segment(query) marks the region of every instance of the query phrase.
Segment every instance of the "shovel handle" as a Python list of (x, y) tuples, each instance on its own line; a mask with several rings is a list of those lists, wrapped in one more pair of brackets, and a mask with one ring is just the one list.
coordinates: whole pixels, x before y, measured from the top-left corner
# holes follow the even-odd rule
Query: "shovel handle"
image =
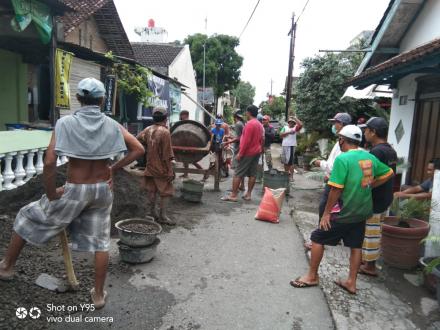
[(67, 235), (65, 230), (63, 230), (59, 235), (62, 248), (63, 252), (63, 256), (66, 270), (68, 281), (68, 282), (72, 289), (76, 289), (78, 288), (79, 284), (75, 275), (72, 260), (71, 252), (69, 248), (68, 243)]

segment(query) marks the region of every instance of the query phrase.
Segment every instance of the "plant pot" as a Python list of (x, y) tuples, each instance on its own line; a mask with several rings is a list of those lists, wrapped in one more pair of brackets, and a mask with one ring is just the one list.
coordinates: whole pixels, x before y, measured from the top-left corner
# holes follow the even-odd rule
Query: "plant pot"
[[(435, 274), (431, 273), (427, 273), (423, 270), (423, 286), (427, 289), (432, 293), (434, 294), (437, 292), (437, 288), (439, 280), (437, 276)], [(419, 261), (420, 265), (425, 269), (427, 266), (434, 258), (421, 257)]]
[(150, 262), (155, 256), (157, 251), (157, 247), (160, 243), (160, 239), (156, 238), (152, 244), (148, 246), (144, 247), (135, 247), (129, 246), (125, 244), (120, 241), (117, 242), (119, 249), (120, 257), (123, 262), (134, 264), (145, 263)]
[[(119, 237), (122, 243), (127, 245), (131, 247), (145, 247), (151, 245), (156, 239), (158, 234), (162, 233), (162, 227), (157, 223), (156, 223), (152, 217), (147, 217), (144, 219), (132, 219), (122, 220), (116, 223), (115, 226), (118, 231)], [(152, 231), (148, 232), (142, 232), (135, 229), (127, 229), (126, 226), (135, 225), (141, 226), (144, 225), (151, 227), (154, 227)]]
[(420, 244), (421, 240), (427, 236), (429, 232), (429, 224), (424, 221), (416, 219), (404, 220), (409, 224), (410, 228), (397, 227), (400, 219), (399, 217), (386, 217), (382, 227), (382, 254), (384, 261), (389, 265), (401, 269), (410, 269), (415, 268), (418, 264), (421, 252), (421, 248)]

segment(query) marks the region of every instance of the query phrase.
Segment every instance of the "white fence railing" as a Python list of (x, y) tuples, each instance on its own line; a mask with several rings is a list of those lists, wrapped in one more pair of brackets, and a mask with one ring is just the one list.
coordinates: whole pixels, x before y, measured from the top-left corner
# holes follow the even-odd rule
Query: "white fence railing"
[[(13, 189), (23, 185), (36, 175), (43, 173), (43, 159), (44, 153), (47, 147), (43, 148), (13, 152), (9, 152), (5, 154), (0, 154), (0, 164), (4, 163), (4, 169), (2, 173), (0, 170), (0, 191)], [(64, 164), (68, 161), (67, 157), (58, 157), (57, 164), (58, 166)], [(24, 168), (24, 161), (26, 165)], [(15, 165), (13, 169), (13, 164)]]

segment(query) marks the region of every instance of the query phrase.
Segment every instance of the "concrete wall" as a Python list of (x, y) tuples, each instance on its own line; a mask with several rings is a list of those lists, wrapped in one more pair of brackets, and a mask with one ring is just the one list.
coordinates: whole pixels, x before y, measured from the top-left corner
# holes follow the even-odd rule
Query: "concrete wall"
[(440, 37), (440, 0), (428, 0), (421, 12), (412, 26), (405, 36), (400, 45), (400, 51), (403, 52), (413, 49), (432, 40)]
[[(398, 84), (398, 93), (397, 97), (393, 97), (392, 102), (390, 124), (388, 139), (389, 143), (394, 147), (399, 157), (404, 157), (407, 163), (409, 156), (413, 122), (415, 110), (415, 100), (417, 88), (417, 84), (415, 80), (416, 77), (421, 76), (413, 74), (401, 79)], [(405, 133), (399, 143), (397, 141), (395, 131), (400, 121), (402, 121)], [(400, 96), (407, 96), (407, 105), (399, 105)], [(406, 170), (403, 170), (402, 182), (405, 182), (406, 176)]]
[[(189, 87), (186, 91), (191, 97), (192, 99), (197, 100), (197, 88), (194, 70), (188, 44), (184, 48), (169, 67), (168, 76), (179, 81), (181, 83)], [(203, 116), (200, 115), (200, 111), (197, 110), (197, 106), (186, 97), (187, 96), (182, 95), (181, 100), (181, 110), (188, 110), (190, 114), (190, 119), (200, 121), (202, 120)]]
[(6, 130), (4, 123), (16, 123), (20, 121), (28, 121), (27, 94), (27, 65), (22, 62), (21, 55), (0, 49), (0, 130)]
[[(109, 50), (105, 42), (100, 36), (99, 30), (96, 22), (93, 17), (88, 20), (82, 23), (65, 37), (65, 41), (71, 43), (87, 48), (91, 49), (98, 52), (105, 53), (109, 51)], [(81, 31), (81, 43), (80, 40), (80, 29)]]

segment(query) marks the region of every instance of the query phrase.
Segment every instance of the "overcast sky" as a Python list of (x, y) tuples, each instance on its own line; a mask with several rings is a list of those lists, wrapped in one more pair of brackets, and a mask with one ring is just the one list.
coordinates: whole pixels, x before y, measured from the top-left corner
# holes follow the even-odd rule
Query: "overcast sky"
[[(122, 22), (131, 41), (140, 41), (140, 37), (133, 32), (136, 26), (146, 26), (149, 19), (153, 18), (156, 22), (156, 26), (165, 28), (168, 32), (168, 41), (183, 40), (187, 35), (205, 31), (204, 17), (208, 18), (208, 34), (226, 34), (239, 36), (255, 5), (258, 0), (115, 0)], [(238, 51), (244, 58), (241, 79), (249, 82), (256, 87), (256, 104), (265, 99), (273, 80), (273, 94), (279, 94), (283, 89), (287, 73), (289, 42), (288, 32), (290, 28), (292, 11), (299, 15), (307, 0), (260, 0), (260, 4), (242, 37)], [(298, 23), (295, 53), (295, 66), (294, 75), (299, 75), (301, 62), (304, 58), (318, 54), (318, 49), (345, 49), (352, 38), (364, 30), (375, 30), (389, 2), (388, 0), (311, 0)]]

